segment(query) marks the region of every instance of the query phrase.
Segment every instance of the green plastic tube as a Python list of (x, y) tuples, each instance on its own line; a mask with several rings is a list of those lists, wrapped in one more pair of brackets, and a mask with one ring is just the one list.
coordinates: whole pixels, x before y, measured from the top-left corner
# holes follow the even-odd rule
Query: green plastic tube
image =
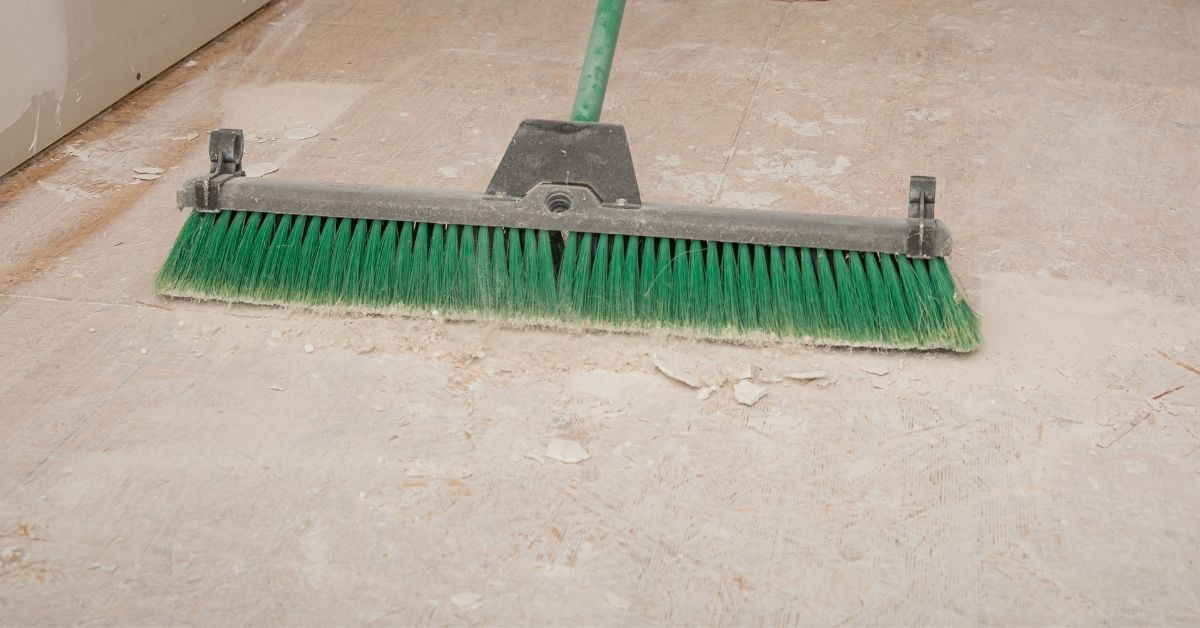
[(603, 104), (625, 5), (625, 0), (599, 0), (583, 64), (571, 117), (575, 122), (598, 122)]

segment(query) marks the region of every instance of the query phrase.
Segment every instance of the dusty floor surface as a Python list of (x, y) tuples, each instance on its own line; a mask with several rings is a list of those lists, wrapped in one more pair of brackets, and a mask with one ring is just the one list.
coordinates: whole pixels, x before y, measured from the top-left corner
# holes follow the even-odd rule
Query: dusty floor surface
[[(647, 200), (901, 216), (908, 174), (939, 176), (939, 213), (957, 236), (952, 266), (982, 318), (986, 346), (971, 356), (797, 348), (746, 348), (647, 336), (563, 333), (424, 319), (319, 316), (296, 311), (170, 301), (154, 296), (150, 283), (185, 216), (173, 210), (176, 186), (206, 168), (204, 131), (223, 125), (247, 130), (247, 162), (278, 164), (277, 176), (482, 190), (519, 119), (566, 114), (591, 7), (584, 2), (487, 0), (338, 2), (317, 0), (273, 4), (0, 183), (0, 444), (0, 624), (199, 624), (1194, 624), (1200, 623), (1200, 256), (1200, 4), (1189, 0), (933, 1), (631, 1), (605, 119), (626, 123)], [(656, 360), (720, 382), (749, 369), (768, 395), (751, 408), (736, 403), (728, 382), (706, 399), (656, 369)], [(571, 465), (544, 457), (553, 438), (580, 442), (591, 458)], [(825, 382), (778, 381), (786, 372), (826, 370)], [(158, 181), (133, 180), (135, 166), (166, 168)], [(308, 141), (283, 139), (297, 125), (320, 131)]]

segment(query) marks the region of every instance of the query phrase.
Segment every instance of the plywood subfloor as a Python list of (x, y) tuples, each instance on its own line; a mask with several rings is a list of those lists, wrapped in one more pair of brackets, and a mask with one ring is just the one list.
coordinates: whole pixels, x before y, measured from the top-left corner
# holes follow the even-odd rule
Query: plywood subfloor
[[(206, 168), (203, 131), (227, 125), (248, 131), (247, 162), (278, 164), (275, 176), (482, 190), (519, 119), (565, 115), (591, 10), (582, 1), (337, 1), (275, 2), (0, 184), (0, 624), (1200, 624), (1200, 370), (1200, 188), (1200, 5), (1186, 0), (995, 2), (696, 0), (630, 2), (605, 119), (626, 123), (647, 200), (890, 216), (902, 215), (908, 174), (939, 176), (938, 213), (957, 237), (952, 266), (983, 321), (986, 345), (973, 356), (707, 344), (655, 336), (565, 333), (424, 318), (350, 317), (161, 300), (150, 283), (184, 217), (172, 209), (177, 185)], [(768, 395), (752, 408), (737, 404), (727, 383), (705, 400), (654, 367), (655, 359), (726, 381), (748, 368)], [(578, 440), (591, 456), (577, 465), (544, 458), (551, 439)], [(785, 373), (822, 369), (824, 384), (779, 380)], [(321, 135), (301, 142), (282, 139), (287, 127), (312, 126)], [(165, 167), (163, 179), (135, 182), (132, 167)]]

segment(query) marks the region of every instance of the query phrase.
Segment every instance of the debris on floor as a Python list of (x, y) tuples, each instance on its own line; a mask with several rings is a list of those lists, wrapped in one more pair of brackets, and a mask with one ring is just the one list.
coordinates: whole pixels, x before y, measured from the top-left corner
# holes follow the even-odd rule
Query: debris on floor
[(748, 406), (752, 406), (762, 399), (768, 392), (766, 388), (757, 385), (747, 380), (742, 380), (734, 386), (734, 393), (736, 401), (741, 404)]
[(275, 172), (279, 169), (278, 165), (272, 162), (261, 162), (263, 163), (246, 164), (243, 169), (246, 177), (255, 178), (262, 177)]
[(815, 380), (826, 379), (828, 376), (827, 372), (822, 370), (815, 370), (811, 371), (805, 371), (785, 374), (787, 378), (799, 381), (813, 381)]
[(554, 439), (549, 442), (544, 457), (564, 463), (573, 464), (581, 462), (591, 457), (579, 442), (571, 440)]
[(628, 611), (630, 607), (629, 602), (623, 598), (609, 591), (605, 591), (605, 598), (609, 605), (616, 609), (623, 611)]
[(163, 174), (165, 172), (163, 168), (148, 166), (139, 166), (133, 168), (133, 177), (134, 179), (151, 181), (160, 178)]
[(658, 370), (668, 377), (684, 384), (692, 388), (700, 389), (706, 385), (703, 379), (698, 375), (682, 365), (677, 364), (672, 360), (664, 356), (656, 355), (653, 358), (653, 363)]
[(474, 606), (481, 602), (484, 597), (480, 594), (475, 592), (468, 591), (462, 592), (450, 597), (450, 601), (456, 606), (460, 608), (466, 608)]
[(283, 135), (284, 138), (289, 140), (298, 141), (309, 139), (317, 136), (320, 132), (308, 127), (294, 127), (286, 129)]
[(748, 362), (734, 365), (728, 372), (731, 379), (734, 381), (744, 380), (753, 378), (754, 368), (752, 364)]

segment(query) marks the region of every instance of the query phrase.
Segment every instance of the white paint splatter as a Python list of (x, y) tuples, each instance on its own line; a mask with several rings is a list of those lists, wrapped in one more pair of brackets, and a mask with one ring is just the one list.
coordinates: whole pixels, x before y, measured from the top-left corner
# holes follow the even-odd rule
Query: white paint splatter
[(59, 195), (67, 202), (71, 202), (79, 198), (94, 198), (97, 196), (87, 192), (77, 187), (55, 185), (42, 180), (36, 183), (39, 188)]
[(843, 174), (850, 167), (851, 162), (847, 157), (840, 155), (834, 158), (833, 162), (821, 161), (807, 153), (792, 149), (771, 153), (765, 156), (757, 155), (753, 158), (753, 169), (747, 168), (739, 169), (738, 175), (747, 180), (752, 180), (761, 176), (773, 181), (798, 182), (816, 194), (837, 199), (837, 194), (828, 183), (830, 178)]
[(738, 208), (744, 208), (748, 209), (769, 207), (781, 198), (780, 196), (771, 192), (764, 191), (756, 192), (744, 192), (725, 189), (717, 200), (722, 205)]
[[(28, 148), (29, 152), (34, 152), (37, 146), (40, 126), (40, 107), (37, 108), (36, 113), (32, 142)], [(33, 101), (36, 102), (36, 97)]]
[(90, 159), (90, 153), (76, 146), (66, 146), (63, 150), (65, 154), (75, 157), (81, 161), (86, 162)]
[(906, 111), (905, 116), (921, 122), (930, 123), (936, 123), (948, 119), (954, 114), (950, 109), (940, 108), (921, 108)]
[(778, 111), (764, 114), (766, 122), (789, 129), (795, 134), (806, 137), (815, 137), (821, 135), (822, 130), (819, 122), (812, 121), (800, 122), (787, 113)]
[(866, 120), (859, 118), (841, 117), (828, 114), (824, 116), (824, 120), (829, 123), (835, 125), (855, 125), (864, 124)]

